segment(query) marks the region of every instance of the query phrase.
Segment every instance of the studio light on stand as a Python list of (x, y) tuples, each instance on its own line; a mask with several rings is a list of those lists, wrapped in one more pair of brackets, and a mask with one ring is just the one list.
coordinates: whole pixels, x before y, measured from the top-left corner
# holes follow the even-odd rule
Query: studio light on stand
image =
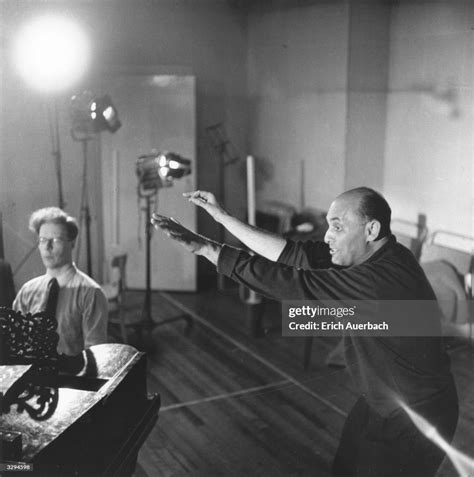
[[(114, 133), (122, 126), (116, 109), (108, 95), (98, 97), (94, 95), (89, 91), (85, 91), (80, 94), (73, 96), (70, 101), (71, 131), (72, 138), (82, 144), (83, 160), (82, 187), (81, 195), (80, 224), (85, 224), (87, 272), (92, 277), (91, 237), (90, 230), (91, 219), (87, 181), (88, 174), (87, 170), (88, 158), (88, 142), (96, 138), (102, 131), (108, 131)], [(80, 241), (78, 241), (76, 253), (78, 258), (80, 251)]]
[(156, 207), (158, 200), (158, 192), (161, 188), (173, 186), (173, 181), (191, 173), (191, 161), (173, 152), (160, 152), (140, 156), (136, 163), (136, 173), (138, 180), (137, 191), (139, 199), (144, 201), (146, 250), (146, 277), (145, 297), (142, 310), (142, 315), (140, 324), (141, 340), (146, 349), (151, 349), (153, 345), (151, 334), (154, 328), (180, 320), (185, 320), (188, 328), (192, 325), (192, 318), (188, 315), (181, 315), (158, 321), (154, 321), (152, 316), (151, 289), (151, 242), (153, 231), (153, 227), (151, 223), (152, 208)]
[(117, 111), (112, 102), (108, 94), (101, 97), (97, 97), (93, 99), (90, 105), (90, 114), (93, 124), (96, 133), (106, 130), (114, 134), (121, 126)]

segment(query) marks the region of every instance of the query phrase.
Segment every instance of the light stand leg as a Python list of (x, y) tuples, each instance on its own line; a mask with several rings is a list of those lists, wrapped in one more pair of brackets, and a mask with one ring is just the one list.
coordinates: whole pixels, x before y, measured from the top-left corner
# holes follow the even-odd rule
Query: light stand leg
[[(92, 279), (92, 267), (91, 244), (91, 220), (90, 209), (88, 200), (87, 173), (87, 166), (88, 158), (87, 143), (88, 139), (81, 139), (83, 152), (83, 170), (81, 199), (80, 226), (84, 225), (85, 230), (86, 252), (86, 259), (87, 273)], [(77, 251), (77, 255), (79, 255), (80, 249), (80, 244), (78, 244)]]
[(146, 196), (145, 216), (146, 252), (146, 281), (145, 296), (142, 311), (142, 315), (140, 325), (140, 340), (145, 350), (152, 350), (154, 346), (152, 334), (155, 328), (161, 326), (182, 320), (186, 321), (186, 331), (190, 330), (193, 324), (193, 320), (190, 315), (184, 314), (158, 321), (154, 321), (152, 317), (152, 300), (151, 277), (151, 240), (153, 232), (153, 227), (151, 223), (151, 196)]
[(63, 195), (62, 178), (61, 164), (62, 160), (60, 143), (59, 126), (59, 116), (57, 103), (55, 99), (52, 105), (50, 105), (48, 114), (50, 131), (52, 146), (52, 153), (54, 160), (58, 191), (58, 205), (62, 210), (65, 206), (65, 203)]
[(143, 329), (150, 333), (154, 325), (151, 314), (151, 247), (152, 227), (150, 222), (151, 214), (151, 198), (147, 196), (146, 200), (145, 217), (146, 217), (145, 224), (146, 246), (146, 280), (145, 297), (142, 312), (142, 319)]
[(91, 245), (91, 231), (90, 227), (91, 219), (89, 206), (90, 205), (86, 204), (84, 213), (85, 217), (86, 233), (86, 253), (87, 267), (87, 271), (88, 275), (92, 278), (92, 268)]
[[(224, 158), (220, 157), (218, 162), (218, 166), (219, 178), (218, 176), (219, 184), (219, 190), (218, 188), (219, 200), (218, 198), (220, 204), (225, 204), (225, 194), (224, 189), (225, 185), (225, 169)], [(217, 288), (219, 292), (225, 290), (225, 277), (222, 273), (217, 273)], [(225, 238), (224, 227), (220, 226), (218, 230), (220, 243), (225, 243)]]

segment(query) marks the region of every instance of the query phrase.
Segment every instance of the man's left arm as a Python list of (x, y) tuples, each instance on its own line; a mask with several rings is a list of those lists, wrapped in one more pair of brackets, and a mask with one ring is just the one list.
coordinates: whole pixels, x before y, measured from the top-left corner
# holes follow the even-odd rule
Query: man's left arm
[(331, 257), (329, 251), (329, 246), (325, 243), (321, 241), (297, 241), (287, 240), (286, 245), (277, 260), (279, 263), (306, 270), (317, 269), (332, 268), (336, 267), (331, 262)]
[(372, 299), (376, 297), (376, 290), (374, 282), (374, 276), (369, 266), (364, 265), (342, 269), (333, 268), (327, 269), (304, 269), (273, 262), (257, 255), (253, 256), (242, 250), (227, 246), (223, 246), (218, 256), (217, 268), (219, 272), (261, 294), (279, 300), (293, 300), (316, 299), (336, 300), (347, 299)]
[(84, 348), (88, 348), (93, 345), (105, 343), (108, 341), (107, 331), (108, 321), (108, 304), (107, 299), (103, 291), (100, 287), (88, 289), (88, 296), (84, 308), (82, 325), (84, 341)]

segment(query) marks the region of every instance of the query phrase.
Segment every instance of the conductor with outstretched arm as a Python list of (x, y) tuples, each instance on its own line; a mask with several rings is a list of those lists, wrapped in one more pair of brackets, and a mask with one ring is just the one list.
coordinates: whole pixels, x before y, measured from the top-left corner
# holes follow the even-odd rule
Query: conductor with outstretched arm
[[(232, 216), (219, 205), (212, 193), (203, 190), (184, 194), (190, 202), (202, 208), (255, 254), (217, 242), (189, 230), (174, 219), (154, 214), (151, 223), (191, 252), (204, 257), (217, 266), (217, 271), (261, 294), (280, 300), (402, 300), (405, 304), (411, 301), (436, 301), (435, 295), (423, 271), (410, 251), (397, 242), (390, 229), (391, 209), (383, 196), (370, 188), (362, 187), (344, 192), (333, 201), (327, 213), (328, 229), (322, 242), (295, 242), (249, 225)], [(401, 401), (431, 423), (448, 443), (452, 441), (458, 418), (458, 398), (441, 334), (433, 333), (428, 336), (382, 337), (343, 333), (344, 354), (348, 370), (360, 397), (347, 416), (333, 464), (333, 475), (369, 477), (406, 476), (434, 476), (444, 457), (444, 452), (418, 430), (401, 406)], [(439, 315), (433, 314), (430, 324), (435, 331), (440, 329)], [(415, 324), (425, 318), (414, 313), (406, 318)]]

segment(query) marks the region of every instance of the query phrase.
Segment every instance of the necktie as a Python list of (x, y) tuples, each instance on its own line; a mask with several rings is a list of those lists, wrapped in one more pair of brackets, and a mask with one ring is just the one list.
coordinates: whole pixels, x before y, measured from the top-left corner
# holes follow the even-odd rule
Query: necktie
[(48, 296), (45, 309), (45, 315), (50, 317), (55, 318), (56, 309), (58, 298), (59, 290), (59, 286), (58, 282), (56, 278), (52, 278), (48, 285)]

